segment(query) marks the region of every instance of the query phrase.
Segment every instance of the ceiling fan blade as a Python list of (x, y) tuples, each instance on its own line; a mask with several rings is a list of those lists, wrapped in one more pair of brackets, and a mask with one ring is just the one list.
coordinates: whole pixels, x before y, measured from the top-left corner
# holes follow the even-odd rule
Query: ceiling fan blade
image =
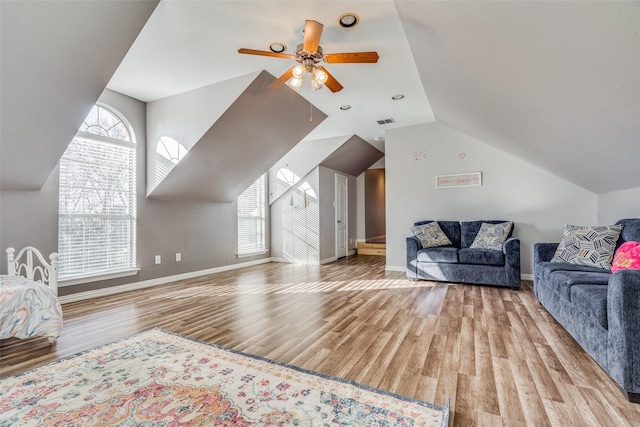
[(304, 50), (311, 53), (317, 52), (321, 37), (323, 29), (323, 24), (313, 20), (305, 20), (304, 37)]
[(286, 71), (277, 79), (270, 85), (268, 87), (271, 89), (279, 88), (291, 78), (293, 74), (293, 67)]
[(343, 89), (343, 87), (325, 68), (321, 66), (317, 66), (318, 69), (325, 72), (327, 75), (327, 80), (324, 84), (330, 91), (334, 93), (339, 91)]
[(274, 52), (243, 48), (239, 48), (241, 49), (238, 49), (238, 53), (244, 54), (248, 54), (266, 56), (275, 57), (280, 58), (291, 59), (295, 58), (294, 55)]
[(324, 55), (323, 60), (327, 63), (376, 63), (379, 58), (377, 52), (352, 52), (350, 53), (342, 53), (328, 54)]

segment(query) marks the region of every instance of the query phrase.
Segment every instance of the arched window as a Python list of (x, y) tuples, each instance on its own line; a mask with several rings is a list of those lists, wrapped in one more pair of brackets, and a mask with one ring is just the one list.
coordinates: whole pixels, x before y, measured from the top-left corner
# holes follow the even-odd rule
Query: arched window
[(159, 138), (156, 147), (156, 153), (160, 155), (156, 159), (156, 184), (158, 184), (164, 180), (174, 166), (180, 162), (187, 152), (186, 148), (180, 143), (171, 137), (163, 136)]
[(136, 147), (130, 127), (116, 112), (102, 105), (95, 105), (60, 160), (59, 207), (59, 234), (58, 249), (60, 258), (59, 277), (63, 279), (81, 278), (105, 275), (135, 269), (136, 265)]

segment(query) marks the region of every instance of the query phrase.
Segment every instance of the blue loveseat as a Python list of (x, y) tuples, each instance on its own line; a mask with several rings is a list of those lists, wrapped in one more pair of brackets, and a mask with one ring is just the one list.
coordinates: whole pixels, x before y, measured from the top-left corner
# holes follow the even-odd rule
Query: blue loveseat
[[(565, 263), (551, 262), (559, 243), (536, 243), (534, 247), (534, 289), (537, 299), (548, 311), (621, 387), (628, 400), (640, 404), (640, 270), (620, 270), (612, 274), (609, 270)], [(616, 248), (626, 241), (640, 241), (640, 218), (619, 220), (616, 224), (623, 226)]]
[[(520, 255), (520, 239), (512, 237), (514, 225), (511, 229), (507, 239), (504, 243), (502, 251), (470, 247), (477, 235), (483, 223), (498, 224), (507, 221), (489, 220), (483, 221), (437, 221), (442, 231), (450, 239), (451, 245), (423, 249), (419, 239), (414, 236), (406, 237), (406, 274), (409, 279), (416, 279), (502, 286), (519, 290), (521, 282)], [(433, 221), (421, 221), (414, 224), (416, 226), (427, 224)]]

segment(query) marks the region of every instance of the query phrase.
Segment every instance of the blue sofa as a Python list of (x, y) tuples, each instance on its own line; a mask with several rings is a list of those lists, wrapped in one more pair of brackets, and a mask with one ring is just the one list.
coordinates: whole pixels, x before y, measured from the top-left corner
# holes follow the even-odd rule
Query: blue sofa
[[(536, 243), (534, 247), (534, 291), (538, 300), (548, 311), (620, 386), (629, 401), (640, 404), (640, 270), (621, 270), (612, 274), (609, 270), (570, 264), (551, 262), (559, 243)], [(618, 240), (616, 248), (626, 241), (640, 241), (640, 219), (622, 219), (616, 223), (624, 227)]]
[[(470, 248), (483, 223), (497, 224), (507, 221), (491, 220), (483, 221), (436, 221), (453, 245), (430, 248), (423, 248), (418, 238), (414, 236), (406, 238), (406, 274), (409, 279), (417, 279), (502, 286), (519, 289), (521, 282), (520, 255), (520, 241), (512, 236), (515, 224), (511, 229), (502, 251), (474, 248)], [(429, 223), (433, 221), (421, 221), (414, 224), (416, 226)]]

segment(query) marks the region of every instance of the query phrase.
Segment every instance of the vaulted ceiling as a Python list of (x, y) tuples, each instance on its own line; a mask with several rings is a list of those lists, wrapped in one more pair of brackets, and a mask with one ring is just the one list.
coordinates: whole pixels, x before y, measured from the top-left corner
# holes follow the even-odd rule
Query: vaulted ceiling
[[(264, 70), (277, 77), (292, 65), (289, 60), (237, 54), (238, 47), (266, 50), (271, 42), (282, 42), (291, 53), (302, 39), (304, 19), (314, 19), (326, 25), (320, 42), (326, 53), (376, 50), (380, 56), (378, 64), (329, 64), (325, 65), (344, 87), (343, 92), (313, 91), (305, 85), (299, 94), (328, 116), (303, 139), (307, 141), (354, 135), (382, 149), (385, 129), (436, 120), (597, 193), (640, 186), (637, 166), (640, 159), (640, 8), (639, 2), (567, 2), (305, 1), (162, 1), (156, 6), (156, 1), (28, 2), (0, 1), (1, 35), (2, 144), (0, 148), (2, 188), (37, 189), (42, 186), (87, 112), (105, 87), (148, 103)], [(336, 21), (345, 11), (358, 14), (361, 20), (354, 28), (341, 28)], [(404, 100), (393, 101), (391, 95), (404, 94)], [(377, 121), (391, 118), (395, 121), (381, 125)]]

